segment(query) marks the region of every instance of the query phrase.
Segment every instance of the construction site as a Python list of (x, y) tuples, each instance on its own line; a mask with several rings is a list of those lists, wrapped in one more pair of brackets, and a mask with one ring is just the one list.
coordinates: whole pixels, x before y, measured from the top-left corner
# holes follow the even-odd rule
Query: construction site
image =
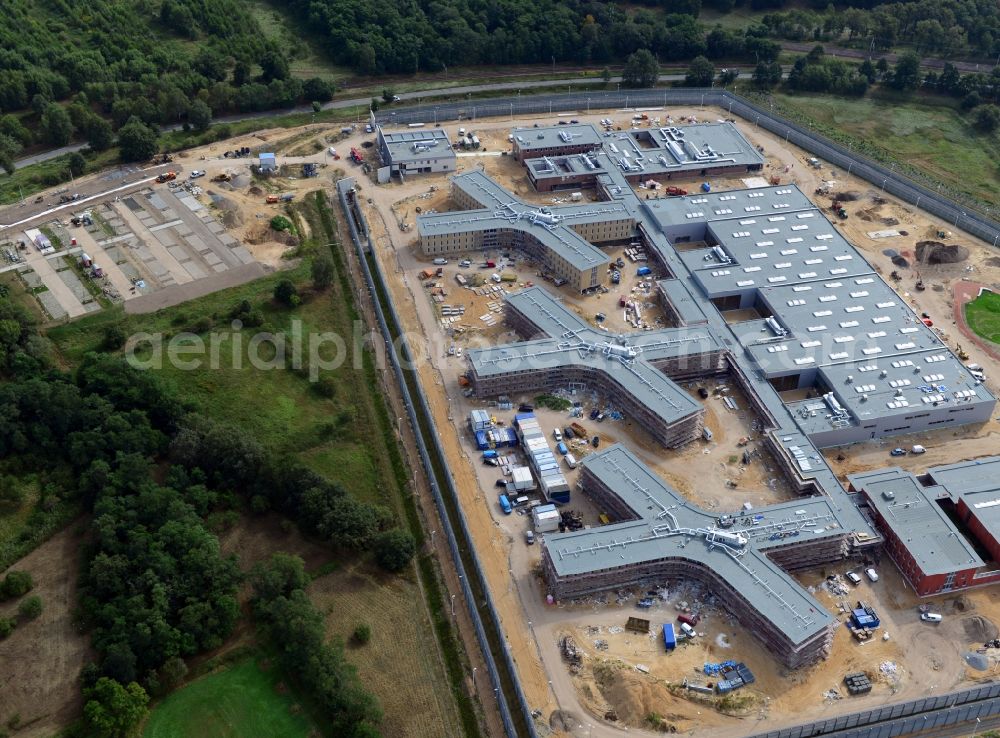
[[(455, 176), (424, 174), (379, 186), (360, 178), (356, 184), (377, 252), (408, 329), (426, 337), (426, 360), (417, 369), (433, 410), (455, 435), (442, 441), (455, 470), (455, 479), (529, 700), (552, 727), (581, 735), (607, 724), (653, 730), (716, 726), (730, 736), (795, 723), (804, 709), (828, 715), (983, 678), (996, 661), (984, 644), (999, 614), (987, 589), (956, 595), (947, 587), (928, 603), (909, 592), (882, 544), (886, 538), (840, 474), (866, 453), (884, 469), (891, 446), (920, 438), (931, 460), (956, 461), (932, 439), (968, 438), (988, 452), (994, 400), (985, 383), (972, 379), (954, 351), (993, 367), (970, 342), (959, 348), (947, 330), (952, 304), (922, 319), (904, 282), (926, 281), (919, 297), (942, 294), (933, 275), (999, 271), (968, 238), (969, 261), (961, 267), (914, 261), (907, 272), (880, 247), (914, 233), (950, 233), (944, 225), (902, 206), (743, 122), (734, 125), (763, 162), (757, 169), (695, 176), (687, 185), (655, 180), (623, 181), (608, 164), (590, 186), (573, 181), (573, 192), (537, 191), (531, 176), (533, 157), (514, 141), (535, 123), (478, 122), (479, 150), (456, 146)], [(480, 447), (468, 423), (470, 411), (485, 408), (495, 428), (516, 428), (518, 414), (532, 413), (548, 439), (537, 468), (520, 447)], [(551, 254), (567, 247), (555, 231), (576, 235), (598, 255), (598, 274), (586, 285), (554, 270)], [(602, 112), (573, 123), (594, 129), (586, 155), (599, 162), (603, 130), (650, 128), (664, 110), (615, 122)], [(587, 239), (572, 220), (582, 209), (611, 209), (611, 222), (635, 221), (630, 233)], [(514, 214), (521, 236), (500, 236), (510, 218), (471, 227), (498, 240), (472, 239), (450, 220), (495, 218), (498, 209)], [(663, 626), (693, 608), (699, 615), (693, 638), (680, 631), (676, 650), (663, 649)], [(735, 658), (757, 678), (729, 693), (730, 666), (708, 677), (704, 666)], [(556, 464), (570, 497), (549, 515), (544, 481)], [(735, 565), (748, 582), (762, 580), (762, 602), (754, 602), (752, 587), (727, 585), (714, 566)], [(767, 615), (768, 603), (802, 597), (788, 624)], [(677, 111), (669, 119), (693, 129), (710, 111)], [(516, 469), (532, 468), (535, 489), (514, 485)], [(946, 610), (945, 621), (932, 625), (920, 619), (922, 609)], [(643, 635), (622, 630), (635, 615), (650, 622)], [(574, 636), (578, 658), (567, 660), (562, 638)], [(969, 664), (970, 653), (991, 662), (985, 673)], [(895, 220), (900, 234), (867, 230)], [(547, 157), (580, 156), (552, 145)], [(560, 140), (552, 120), (537, 123)], [(813, 315), (836, 307), (845, 317)], [(878, 582), (860, 573), (875, 566)]]

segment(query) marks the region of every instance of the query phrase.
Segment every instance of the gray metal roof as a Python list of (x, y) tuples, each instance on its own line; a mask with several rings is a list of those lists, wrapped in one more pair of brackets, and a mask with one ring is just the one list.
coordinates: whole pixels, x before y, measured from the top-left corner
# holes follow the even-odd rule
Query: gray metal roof
[(424, 129), (408, 130), (389, 133), (378, 128), (377, 136), (383, 141), (393, 164), (433, 159), (454, 158), (455, 154), (446, 132), (440, 129)]
[(715, 529), (716, 516), (693, 506), (623, 446), (616, 444), (585, 458), (581, 463), (617, 495), (641, 519), (564, 534), (546, 536), (545, 543), (557, 574), (565, 576), (677, 557), (701, 562), (734, 585), (752, 606), (776, 626), (793, 643), (802, 643), (834, 622), (832, 616), (790, 576), (770, 561), (764, 553), (767, 547), (789, 542), (787, 538), (776, 538), (776, 534), (792, 535), (801, 542), (844, 534), (841, 523), (825, 499), (817, 497), (758, 510), (740, 520), (730, 531), (740, 533), (748, 539), (746, 547), (734, 547), (710, 542), (710, 531)]
[(970, 511), (983, 525), (989, 534), (996, 540), (1000, 541), (1000, 456), (996, 456), (932, 468), (927, 471), (932, 480), (946, 489), (953, 499), (964, 501)]
[(556, 253), (576, 268), (584, 270), (607, 264), (609, 260), (603, 252), (580, 236), (571, 226), (578, 224), (632, 218), (628, 210), (617, 203), (595, 203), (566, 205), (548, 208), (524, 204), (478, 169), (452, 177), (452, 185), (461, 189), (483, 206), (481, 210), (439, 213), (417, 216), (418, 234), (422, 236), (502, 229), (516, 229), (532, 235), (544, 246)]
[[(764, 158), (742, 135), (731, 122), (684, 126), (670, 126), (632, 129), (627, 131), (599, 133), (590, 126), (572, 126), (574, 137), (571, 144), (559, 137), (568, 129), (564, 126), (534, 129), (515, 129), (515, 135), (523, 138), (525, 143), (519, 143), (526, 155), (530, 154), (532, 140), (540, 141), (538, 148), (574, 145), (580, 140), (601, 148), (601, 154), (592, 156), (581, 154), (554, 156), (527, 160), (526, 165), (537, 181), (587, 173), (596, 175), (608, 169), (616, 169), (631, 176), (647, 175), (653, 177), (676, 173), (698, 173), (702, 170), (727, 166), (736, 167), (763, 166)], [(583, 133), (584, 128), (590, 128), (591, 132)]]
[(543, 149), (566, 146), (577, 146), (581, 145), (598, 147), (601, 143), (601, 136), (593, 126), (588, 124), (571, 124), (534, 128), (513, 128), (512, 133), (519, 149), (527, 154), (536, 149)]
[(984, 562), (935, 500), (948, 496), (948, 491), (939, 485), (924, 486), (911, 474), (895, 467), (861, 474), (849, 475), (848, 479), (855, 488), (864, 490), (871, 504), (879, 513), (887, 525), (906, 547), (924, 574), (930, 575), (954, 572), (958, 569), (982, 567)]

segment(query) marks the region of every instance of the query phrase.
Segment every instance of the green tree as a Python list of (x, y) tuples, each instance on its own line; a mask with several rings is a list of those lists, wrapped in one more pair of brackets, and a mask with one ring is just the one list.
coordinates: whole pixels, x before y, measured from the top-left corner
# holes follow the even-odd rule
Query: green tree
[(370, 102), (370, 110), (374, 112), (378, 111), (380, 106), (380, 102), (377, 98), (373, 97)]
[(739, 76), (739, 70), (735, 68), (725, 68), (719, 71), (718, 79), (721, 86), (726, 87), (736, 81)]
[(354, 629), (352, 633), (352, 640), (359, 645), (365, 645), (370, 641), (372, 633), (371, 627), (366, 623), (359, 623)]
[(111, 147), (114, 141), (114, 136), (112, 128), (108, 121), (96, 115), (91, 115), (86, 120), (84, 129), (88, 144), (93, 151), (103, 151)]
[(273, 80), (282, 80), (287, 79), (290, 75), (290, 71), (288, 61), (284, 54), (278, 49), (274, 47), (269, 47), (259, 59), (259, 63), (262, 69), (262, 75), (265, 82), (269, 82)]
[(289, 279), (283, 279), (276, 284), (273, 295), (275, 300), (280, 303), (290, 307), (294, 307), (300, 304), (301, 300), (296, 287)]
[(68, 112), (61, 106), (55, 103), (47, 103), (41, 113), (40, 126), (42, 137), (45, 142), (55, 146), (64, 146), (69, 142), (73, 131), (73, 127)]
[(629, 87), (642, 88), (655, 86), (659, 78), (659, 65), (653, 53), (647, 49), (640, 49), (627, 57), (623, 75), (623, 84)]
[(11, 175), (16, 170), (15, 158), (22, 148), (19, 142), (11, 136), (6, 134), (0, 133), (0, 166)]
[(8, 114), (0, 117), (0, 134), (9, 136), (16, 140), (20, 145), (25, 146), (30, 145), (33, 141), (33, 137), (31, 133), (21, 122), (16, 116)]
[(384, 88), (382, 92), (382, 99), (386, 104), (393, 102), (395, 95), (395, 91), (391, 88)]
[(313, 260), (311, 266), (311, 274), (314, 287), (319, 290), (324, 290), (332, 284), (335, 276), (333, 261), (325, 255), (317, 255)]
[(1000, 125), (1000, 107), (990, 104), (985, 105), (981, 105), (973, 111), (972, 116), (974, 125), (981, 133), (991, 133), (997, 130)]
[(195, 99), (191, 104), (188, 110), (188, 120), (194, 130), (200, 132), (208, 129), (211, 123), (212, 117), (212, 111), (208, 104), (199, 99)]
[(870, 83), (874, 83), (877, 76), (876, 68), (869, 58), (863, 61), (858, 70), (860, 74), (866, 77)]
[(13, 570), (8, 572), (0, 586), (0, 599), (6, 600), (21, 597), (32, 589), (34, 585), (32, 577), (29, 572), (21, 570)]
[(405, 568), (410, 563), (415, 553), (416, 547), (413, 535), (399, 527), (383, 532), (376, 536), (374, 543), (374, 549), (376, 561), (380, 566), (388, 571), (397, 572)]
[(118, 132), (118, 141), (122, 160), (128, 162), (149, 160), (157, 151), (157, 133), (151, 128), (145, 124), (137, 117), (133, 116), (128, 121)]
[(69, 171), (76, 177), (80, 176), (86, 172), (87, 164), (86, 159), (78, 152), (73, 152), (70, 156), (68, 162)]
[(920, 77), (920, 66), (921, 60), (919, 56), (912, 52), (906, 52), (899, 57), (889, 79), (890, 86), (897, 90), (906, 91), (916, 89), (919, 83)]
[(601, 78), (605, 85), (609, 84), (612, 78), (612, 74), (610, 69), (607, 65), (602, 69)]
[(305, 81), (303, 87), (303, 96), (307, 99), (312, 101), (327, 102), (333, 97), (335, 89), (333, 84), (324, 79), (317, 77), (312, 77)]
[(685, 83), (687, 86), (700, 87), (707, 87), (711, 85), (714, 78), (714, 66), (705, 56), (697, 56), (691, 62), (685, 76)]
[(85, 691), (87, 701), (84, 707), (84, 718), (88, 728), (87, 735), (96, 738), (127, 738), (146, 716), (149, 697), (143, 688), (135, 682), (131, 682), (126, 686), (106, 677), (101, 677), (92, 688)]
[(0, 617), (0, 639), (3, 639), (9, 636), (16, 629), (16, 621), (12, 618), (4, 617)]
[(112, 323), (105, 327), (103, 335), (102, 348), (107, 351), (115, 351), (121, 348), (125, 345), (128, 336), (124, 327), (120, 322)]
[(276, 231), (282, 231), (293, 232), (293, 223), (286, 217), (281, 215), (277, 215), (272, 217), (269, 223), (271, 228)]
[(43, 605), (42, 600), (39, 596), (35, 595), (26, 598), (20, 602), (18, 609), (19, 617), (23, 620), (33, 620), (40, 616), (43, 610)]

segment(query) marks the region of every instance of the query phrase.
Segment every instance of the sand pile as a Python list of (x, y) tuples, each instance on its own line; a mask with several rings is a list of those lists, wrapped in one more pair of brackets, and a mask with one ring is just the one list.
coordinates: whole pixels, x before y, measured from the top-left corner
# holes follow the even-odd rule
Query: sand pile
[(1000, 632), (995, 624), (987, 618), (980, 616), (970, 616), (962, 620), (963, 629), (968, 640), (979, 643), (994, 639)]

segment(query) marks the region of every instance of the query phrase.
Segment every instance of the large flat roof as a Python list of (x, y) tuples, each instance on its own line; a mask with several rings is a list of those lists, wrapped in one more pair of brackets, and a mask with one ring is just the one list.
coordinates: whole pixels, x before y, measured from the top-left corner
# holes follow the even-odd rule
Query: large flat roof
[(545, 543), (555, 570), (560, 577), (657, 561), (674, 557), (698, 561), (740, 590), (740, 594), (792, 642), (800, 644), (832, 624), (834, 618), (788, 574), (766, 557), (765, 548), (789, 542), (779, 535), (793, 535), (797, 541), (844, 535), (843, 527), (825, 499), (818, 497), (754, 511), (729, 530), (745, 535), (750, 541), (741, 549), (711, 543), (705, 533), (715, 529), (716, 516), (692, 505), (663, 480), (651, 472), (633, 453), (618, 443), (586, 457), (581, 463), (628, 506), (640, 519), (545, 538)]
[(533, 150), (567, 146), (594, 146), (595, 148), (601, 144), (602, 138), (596, 129), (591, 124), (569, 124), (563, 125), (534, 128), (514, 128), (512, 133), (519, 149), (524, 152), (529, 153)]
[(860, 474), (848, 475), (853, 486), (864, 491), (872, 507), (876, 509), (894, 535), (902, 542), (925, 575), (945, 574), (961, 569), (976, 568), (985, 564), (971, 545), (960, 532), (936, 500), (949, 497), (948, 490), (939, 485), (923, 486), (914, 475), (894, 467)]
[(398, 163), (443, 158), (456, 156), (451, 143), (445, 131), (436, 128), (411, 130), (394, 132), (385, 132), (379, 126), (378, 135), (384, 142), (394, 164)]
[(621, 204), (608, 202), (567, 205), (548, 208), (526, 205), (478, 169), (452, 177), (452, 185), (462, 190), (483, 207), (478, 210), (425, 214), (417, 217), (418, 234), (422, 237), (433, 235), (502, 229), (518, 229), (530, 234), (546, 247), (580, 270), (591, 269), (608, 263), (608, 257), (598, 248), (579, 235), (571, 226), (579, 224), (633, 218)]
[(928, 470), (928, 474), (934, 482), (945, 488), (956, 501), (963, 500), (972, 513), (994, 539), (1000, 541), (1000, 456), (995, 456), (936, 467)]
[[(699, 173), (703, 170), (725, 167), (760, 168), (765, 158), (743, 136), (733, 123), (723, 122), (680, 126), (637, 128), (625, 131), (599, 133), (592, 125), (558, 126), (535, 129), (515, 129), (519, 147), (529, 156), (532, 149), (574, 145), (584, 141), (600, 152), (592, 155), (584, 154), (558, 155), (526, 160), (525, 164), (534, 180), (540, 181), (584, 174), (598, 175), (608, 169), (615, 169), (633, 177), (640, 176), (659, 177), (676, 173)], [(568, 130), (572, 130), (570, 142), (563, 138)]]

